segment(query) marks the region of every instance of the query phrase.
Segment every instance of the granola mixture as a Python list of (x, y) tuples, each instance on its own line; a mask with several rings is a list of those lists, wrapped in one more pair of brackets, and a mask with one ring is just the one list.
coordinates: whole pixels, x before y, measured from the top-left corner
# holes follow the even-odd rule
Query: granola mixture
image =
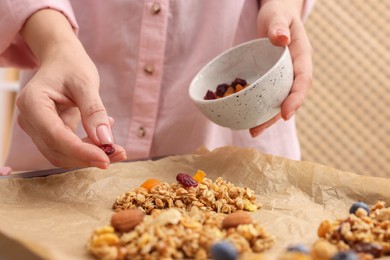
[(360, 254), (360, 259), (369, 259), (378, 258), (384, 255), (390, 255), (390, 207), (385, 208), (385, 203), (379, 200), (370, 210), (362, 208), (358, 208), (355, 213), (351, 213), (348, 217), (337, 219), (333, 221), (325, 220), (321, 223), (318, 229), (318, 236), (323, 240), (325, 240), (336, 246), (337, 250), (342, 251), (352, 250)]
[(156, 210), (150, 215), (145, 215), (143, 221), (136, 226), (131, 231), (123, 233), (116, 232), (113, 226), (109, 225), (95, 230), (92, 235), (88, 243), (88, 250), (94, 254), (98, 259), (181, 259), (186, 258), (205, 259), (210, 258), (210, 247), (217, 241), (227, 241), (234, 245), (239, 254), (263, 252), (268, 249), (273, 245), (274, 241), (273, 237), (266, 233), (259, 223), (255, 221), (249, 224), (242, 224), (235, 227), (226, 228), (222, 228), (222, 223), (227, 215), (210, 211), (206, 211), (194, 206), (187, 212), (173, 208), (166, 210)]
[(174, 207), (187, 212), (193, 205), (204, 211), (214, 211), (220, 213), (230, 213), (239, 210), (254, 211), (262, 207), (261, 203), (256, 203), (256, 199), (254, 191), (248, 188), (238, 187), (220, 177), (213, 182), (210, 178), (203, 178), (196, 187), (186, 187), (178, 182), (171, 184), (164, 182), (153, 187), (149, 190), (142, 187), (139, 187), (132, 191), (127, 192), (118, 197), (113, 205), (115, 211), (132, 208), (138, 208), (144, 210), (147, 214), (151, 214), (154, 210), (170, 208)]

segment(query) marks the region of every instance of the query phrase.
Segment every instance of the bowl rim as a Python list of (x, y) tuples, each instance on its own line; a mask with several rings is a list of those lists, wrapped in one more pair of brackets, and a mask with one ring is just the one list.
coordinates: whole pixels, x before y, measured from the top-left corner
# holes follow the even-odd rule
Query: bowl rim
[(225, 97), (221, 97), (216, 99), (212, 99), (208, 100), (195, 98), (191, 94), (191, 90), (194, 84), (194, 82), (197, 78), (199, 74), (201, 74), (204, 70), (221, 57), (232, 51), (247, 45), (257, 42), (267, 41), (270, 42), (269, 38), (258, 38), (256, 39), (247, 41), (232, 47), (226, 50), (215, 57), (211, 60), (198, 71), (191, 81), (188, 90), (190, 98), (194, 101), (200, 103), (207, 103), (209, 104), (219, 102), (223, 100), (228, 100), (229, 98), (233, 98), (238, 95), (242, 95), (243, 93), (247, 92), (255, 87), (255, 83), (256, 83), (269, 74), (274, 68), (278, 66), (284, 56), (288, 55), (289, 51), (288, 46), (273, 46), (279, 48), (283, 48), (283, 51), (277, 61), (272, 65), (270, 69), (266, 72), (259, 78), (240, 91), (231, 95)]

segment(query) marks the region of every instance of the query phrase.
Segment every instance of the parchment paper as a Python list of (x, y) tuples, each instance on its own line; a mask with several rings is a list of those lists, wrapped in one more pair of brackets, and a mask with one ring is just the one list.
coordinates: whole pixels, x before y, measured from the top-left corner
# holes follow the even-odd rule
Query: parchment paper
[(390, 179), (363, 176), (308, 162), (294, 161), (274, 156), (262, 154), (254, 150), (234, 147), (225, 147), (210, 151), (201, 149), (192, 154), (181, 156), (173, 156), (155, 161), (147, 161), (112, 164), (108, 170), (89, 168), (50, 176), (25, 179), (6, 179), (0, 181), (0, 259), (95, 259), (86, 251), (86, 244), (94, 228), (108, 224), (113, 213), (112, 205), (117, 196), (140, 185), (145, 179), (154, 177), (169, 183), (175, 182), (176, 173), (183, 172), (193, 174), (199, 169), (205, 171), (208, 177), (215, 180), (219, 175), (238, 186), (252, 188), (256, 192), (258, 200), (265, 206), (254, 214), (254, 218), (260, 220), (265, 229), (275, 236), (276, 242), (272, 249), (267, 253), (269, 259), (273, 259), (290, 244), (299, 242), (310, 246), (317, 238), (317, 228), (321, 220), (347, 216), (350, 205), (357, 200), (362, 200), (369, 204), (373, 204), (378, 200), (383, 200), (390, 206)]

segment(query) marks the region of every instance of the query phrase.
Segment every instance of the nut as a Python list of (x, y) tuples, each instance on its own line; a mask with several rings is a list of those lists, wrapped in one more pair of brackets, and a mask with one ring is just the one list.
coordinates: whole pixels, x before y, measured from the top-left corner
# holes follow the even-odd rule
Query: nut
[(242, 224), (250, 224), (253, 222), (252, 218), (250, 214), (241, 210), (238, 210), (226, 216), (222, 222), (222, 227), (223, 229), (234, 228)]
[(140, 223), (141, 223), (143, 219), (145, 214), (141, 210), (137, 209), (126, 209), (128, 210), (124, 210), (117, 212), (112, 216), (111, 221), (111, 226), (117, 231), (123, 233), (123, 232), (127, 232), (131, 230)]

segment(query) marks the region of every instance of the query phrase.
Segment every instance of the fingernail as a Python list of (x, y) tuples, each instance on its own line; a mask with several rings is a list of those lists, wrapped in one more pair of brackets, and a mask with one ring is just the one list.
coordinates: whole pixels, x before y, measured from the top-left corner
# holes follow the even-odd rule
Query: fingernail
[(276, 35), (278, 39), (278, 43), (279, 41), (280, 43), (286, 45), (284, 44), (289, 44), (289, 36), (288, 32), (284, 31), (286, 30), (281, 29), (277, 29), (275, 32)]
[(90, 164), (91, 167), (96, 167), (102, 169), (107, 169), (109, 167), (109, 163), (105, 162), (97, 161), (91, 161)]
[(101, 125), (97, 127), (97, 136), (101, 144), (113, 144), (112, 136), (110, 131), (107, 125)]
[(10, 167), (6, 166), (2, 167), (0, 167), (0, 176), (4, 176), (9, 175), (11, 174), (12, 170)]
[(288, 114), (287, 115), (285, 118), (285, 121), (289, 120), (294, 114), (296, 112), (294, 111), (292, 112), (291, 112)]

